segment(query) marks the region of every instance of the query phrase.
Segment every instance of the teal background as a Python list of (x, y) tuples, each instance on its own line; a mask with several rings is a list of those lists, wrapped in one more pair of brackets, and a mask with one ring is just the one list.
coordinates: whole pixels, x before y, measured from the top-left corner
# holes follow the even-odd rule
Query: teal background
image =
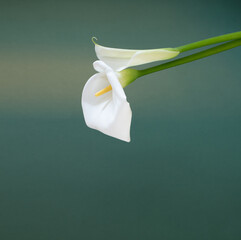
[(241, 47), (202, 60), (140, 78), (125, 89), (133, 114), (131, 134), (132, 142), (126, 143), (109, 137), (86, 127), (80, 104), (81, 93), (86, 80), (95, 73), (91, 64), (96, 58), (91, 37), (96, 36), (100, 44), (112, 47), (144, 49), (148, 48), (175, 47), (210, 37), (241, 30), (240, 1), (190, 1), (157, 1), (153, 0), (143, 1), (72, 1), (1, 1), (0, 14), (0, 217), (0, 240), (39, 240), (56, 239), (113, 240), (147, 240), (151, 239), (180, 240), (218, 239), (241, 240), (241, 74), (240, 67)]

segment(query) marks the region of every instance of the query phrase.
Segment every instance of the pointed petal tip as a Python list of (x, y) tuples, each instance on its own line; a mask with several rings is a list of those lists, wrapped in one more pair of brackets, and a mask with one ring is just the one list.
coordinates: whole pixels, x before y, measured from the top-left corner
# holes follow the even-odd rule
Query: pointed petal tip
[(99, 40), (95, 37), (92, 37), (91, 39), (94, 44), (97, 45), (99, 45), (95, 42)]
[(131, 141), (130, 137), (128, 140), (125, 141), (128, 143), (132, 142)]
[(126, 137), (128, 136), (124, 137), (116, 136), (112, 135), (109, 135), (109, 136), (117, 139), (122, 141), (126, 143), (130, 143), (131, 141), (131, 140), (130, 136)]

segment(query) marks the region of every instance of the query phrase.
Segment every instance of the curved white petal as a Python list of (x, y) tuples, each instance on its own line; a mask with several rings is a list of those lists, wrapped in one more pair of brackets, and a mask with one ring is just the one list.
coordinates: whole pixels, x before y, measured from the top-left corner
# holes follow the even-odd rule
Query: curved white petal
[[(91, 128), (98, 130), (108, 135), (119, 139), (125, 141), (130, 142), (130, 128), (131, 124), (132, 112), (129, 104), (126, 99), (126, 96), (122, 87), (116, 75), (116, 73), (103, 63), (100, 61), (96, 61), (94, 64), (95, 69), (101, 72), (94, 75), (89, 79), (84, 87), (82, 95), (82, 105), (85, 121), (87, 125)], [(111, 84), (113, 90), (98, 97), (95, 96), (95, 93), (104, 88)]]
[(105, 47), (95, 43), (95, 49), (97, 57), (102, 61), (112, 68), (113, 70), (120, 71), (131, 66), (134, 66), (148, 63), (156, 61), (164, 60), (172, 58), (177, 56), (180, 52), (176, 50), (172, 49), (161, 49), (139, 50), (131, 50)]

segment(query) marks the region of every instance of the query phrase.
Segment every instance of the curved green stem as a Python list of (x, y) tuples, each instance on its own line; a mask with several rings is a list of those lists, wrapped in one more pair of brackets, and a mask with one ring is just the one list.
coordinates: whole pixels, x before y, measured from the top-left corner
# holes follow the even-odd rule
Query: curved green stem
[(241, 31), (233, 33), (232, 33), (219, 36), (211, 38), (210, 38), (196, 42), (185, 45), (175, 48), (175, 50), (177, 50), (181, 52), (183, 52), (195, 49), (206, 46), (223, 42), (239, 39), (241, 39)]
[(202, 51), (198, 53), (187, 56), (176, 60), (172, 61), (153, 67), (142, 70), (141, 71), (140, 69), (138, 73), (139, 77), (152, 73), (166, 69), (190, 62), (216, 54), (233, 48), (241, 45), (241, 39), (237, 39), (239, 40), (234, 40), (224, 44), (211, 48), (207, 50)]

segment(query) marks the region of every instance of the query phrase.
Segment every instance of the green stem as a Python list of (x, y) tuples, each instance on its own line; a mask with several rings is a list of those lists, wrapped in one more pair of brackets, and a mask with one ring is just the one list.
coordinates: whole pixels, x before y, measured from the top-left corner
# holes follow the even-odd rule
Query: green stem
[(199, 59), (207, 57), (214, 54), (220, 53), (220, 52), (228, 50), (241, 45), (241, 39), (239, 39), (237, 40), (231, 41), (227, 43), (211, 48), (207, 50), (202, 51), (198, 53), (187, 56), (176, 60), (172, 61), (153, 67), (142, 70), (139, 70), (139, 74), (138, 72), (139, 77), (152, 73), (166, 69), (177, 66), (183, 64), (191, 62)]
[(192, 43), (175, 48), (177, 50), (181, 52), (183, 52), (191, 50), (202, 47), (206, 46), (223, 42), (239, 39), (241, 39), (241, 31), (233, 33), (232, 33), (219, 36), (207, 39)]

